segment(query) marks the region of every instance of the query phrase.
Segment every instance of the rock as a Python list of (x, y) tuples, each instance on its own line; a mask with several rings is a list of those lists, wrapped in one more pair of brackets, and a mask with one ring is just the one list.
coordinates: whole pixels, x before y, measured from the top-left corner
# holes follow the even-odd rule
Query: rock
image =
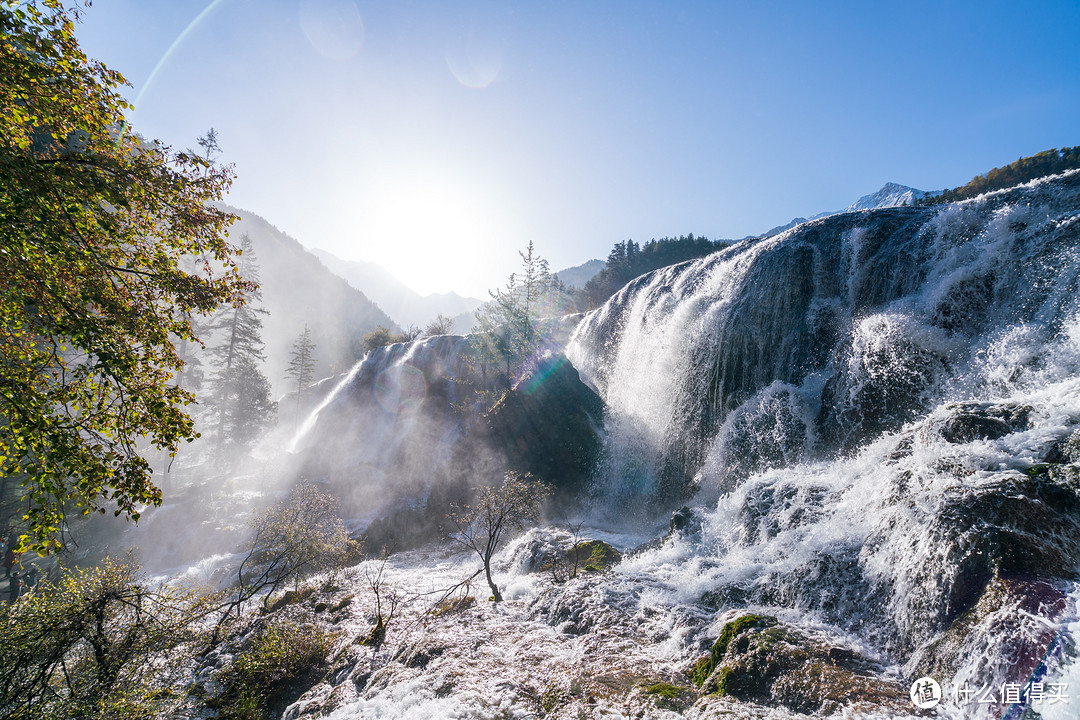
[(1053, 464), (1074, 463), (1080, 462), (1080, 428), (1072, 433), (1069, 437), (1055, 444), (1049, 451), (1044, 459), (1044, 462)]
[(668, 537), (679, 535), (688, 536), (699, 534), (701, 529), (701, 520), (693, 510), (687, 506), (683, 506), (673, 512), (669, 524)]
[(943, 619), (950, 623), (975, 604), (993, 578), (1014, 575), (1048, 578), (1077, 579), (1078, 575), (1077, 559), (1080, 555), (1080, 497), (1075, 488), (1058, 481), (1056, 466), (1035, 467), (1030, 475), (1002, 475), (1002, 479), (958, 492), (950, 503), (940, 508), (931, 521), (931, 530), (948, 550), (947, 567), (954, 567)]
[(900, 706), (907, 699), (905, 690), (893, 681), (869, 670), (874, 664), (849, 650), (844, 652), (782, 625), (773, 616), (745, 615), (726, 624), (708, 656), (698, 661), (692, 674), (703, 694), (726, 695), (742, 701), (784, 707), (798, 713), (832, 713), (847, 705)]
[(306, 692), (297, 700), (287, 707), (282, 716), (282, 720), (295, 720), (306, 717), (322, 716), (327, 702), (334, 690), (328, 683), (320, 683)]
[(482, 432), (491, 448), (505, 455), (508, 469), (529, 473), (550, 484), (561, 494), (574, 495), (584, 487), (598, 458), (603, 417), (603, 403), (597, 394), (581, 381), (578, 372), (562, 353), (540, 359), (499, 401), (485, 417)]
[(422, 640), (411, 646), (401, 648), (395, 655), (393, 659), (407, 667), (419, 669), (425, 669), (431, 661), (441, 656), (447, 651), (447, 647), (431, 642)]
[(940, 431), (941, 436), (950, 443), (962, 444), (980, 440), (993, 440), (1028, 427), (1028, 417), (1031, 411), (1030, 407), (1010, 404), (972, 403), (958, 403), (948, 407), (954, 412), (945, 422)]
[[(999, 577), (990, 582), (975, 604), (941, 633), (918, 649), (904, 667), (905, 675), (912, 678), (928, 675), (940, 681), (954, 678), (962, 665), (970, 669), (972, 657), (976, 659), (974, 674), (991, 686), (998, 682), (1014, 682), (1016, 678), (1038, 677), (1037, 672), (1056, 652), (1060, 654), (1058, 626), (1070, 604), (1060, 584), (1028, 577)], [(1001, 704), (984, 705), (988, 717), (1004, 717), (1009, 708)]]

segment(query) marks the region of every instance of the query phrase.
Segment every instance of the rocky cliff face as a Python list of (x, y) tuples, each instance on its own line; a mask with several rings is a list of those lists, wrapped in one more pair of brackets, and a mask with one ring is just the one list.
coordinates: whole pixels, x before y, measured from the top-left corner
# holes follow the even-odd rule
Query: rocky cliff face
[(367, 526), (372, 548), (387, 545), (400, 548), (443, 536), (448, 501), (467, 497), (473, 487), (497, 482), (508, 469), (530, 474), (554, 487), (562, 503), (582, 494), (598, 457), (603, 421), (602, 403), (562, 353), (547, 351), (526, 363), (510, 389), (501, 389), (493, 377), (489, 382), (474, 361), (468, 337), (442, 336), (375, 349), (327, 396), (300, 433), (295, 445), (303, 458), (299, 474), (327, 479), (359, 527)]

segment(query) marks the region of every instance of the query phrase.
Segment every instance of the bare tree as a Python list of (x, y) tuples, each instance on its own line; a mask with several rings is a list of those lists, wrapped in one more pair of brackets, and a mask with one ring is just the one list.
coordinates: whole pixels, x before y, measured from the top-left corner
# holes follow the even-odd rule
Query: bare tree
[(290, 582), (297, 582), (314, 573), (343, 566), (350, 558), (359, 554), (360, 543), (349, 538), (343, 523), (337, 515), (337, 502), (332, 496), (305, 482), (295, 487), (289, 497), (255, 516), (251, 524), (253, 535), (247, 545), (248, 551), (237, 571), (238, 589), (216, 629), (212, 641), (216, 641), (219, 628), (234, 609), (239, 614), (242, 605), (261, 591), (267, 590), (266, 603), (272, 593)]
[(423, 330), (418, 326), (414, 324), (410, 324), (407, 328), (406, 327), (398, 337), (398, 342), (411, 342), (417, 339), (423, 334)]
[(485, 576), (495, 602), (501, 602), (503, 598), (491, 575), (491, 561), (501, 542), (509, 532), (524, 527), (525, 523), (536, 518), (543, 502), (550, 493), (550, 489), (543, 483), (534, 479), (530, 473), (520, 474), (509, 470), (500, 486), (479, 488), (475, 501), (471, 505), (454, 504), (448, 517), (455, 526), (454, 539), (472, 549), (482, 559)]
[(385, 640), (387, 629), (405, 600), (404, 596), (384, 578), (384, 572), (389, 554), (384, 548), (383, 554), (376, 570), (369, 567), (364, 570), (365, 579), (372, 592), (375, 600), (376, 622), (368, 636), (363, 640), (363, 644), (379, 649)]

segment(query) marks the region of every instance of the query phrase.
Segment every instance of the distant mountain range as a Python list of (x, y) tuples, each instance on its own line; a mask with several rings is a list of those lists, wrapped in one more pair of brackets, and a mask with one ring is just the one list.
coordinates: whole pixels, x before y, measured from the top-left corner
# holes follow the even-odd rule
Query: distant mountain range
[(568, 287), (572, 287), (583, 288), (585, 284), (602, 270), (606, 265), (605, 261), (597, 259), (592, 259), (580, 265), (558, 271), (555, 274), (562, 283)]
[(454, 292), (420, 295), (375, 262), (344, 260), (325, 250), (315, 248), (311, 250), (330, 270), (343, 278), (370, 298), (402, 329), (412, 325), (424, 328), (439, 314), (453, 318), (455, 332), (468, 332), (474, 325), (473, 311), (482, 304), (483, 300), (462, 296)]
[[(474, 312), (484, 301), (451, 293), (420, 295), (374, 262), (344, 260), (323, 249), (308, 249), (255, 213), (226, 207), (241, 218), (229, 231), (234, 243), (245, 232), (251, 236), (262, 275), (263, 306), (271, 313), (265, 320), (263, 338), (266, 344), (266, 373), (278, 393), (288, 390), (285, 374), (292, 345), (306, 323), (310, 328), (317, 347), (317, 377), (343, 372), (363, 355), (362, 337), (379, 325), (398, 330), (413, 325), (423, 328), (439, 313), (454, 319), (454, 332), (467, 333), (475, 326)], [(878, 209), (910, 204), (926, 196), (939, 194), (888, 182), (879, 191), (861, 197), (842, 211), (821, 213), (810, 218), (798, 218), (752, 238), (763, 238), (782, 232), (804, 222), (844, 212)], [(607, 265), (604, 260), (593, 259), (555, 273), (566, 286), (582, 287)]]
[(769, 237), (785, 231), (805, 222), (846, 212), (871, 210), (909, 205), (924, 198), (939, 195), (943, 191), (925, 191), (895, 183), (889, 182), (876, 192), (861, 197), (843, 210), (822, 212), (808, 218), (798, 216), (788, 223), (773, 228), (757, 236), (750, 236), (741, 239), (752, 239)]
[(238, 245), (244, 232), (250, 236), (260, 273), (262, 305), (269, 313), (263, 320), (262, 336), (266, 357), (264, 371), (273, 385), (275, 394), (280, 395), (290, 389), (285, 374), (294, 342), (307, 324), (315, 344), (315, 377), (320, 378), (344, 372), (363, 356), (362, 340), (364, 335), (380, 325), (391, 327), (394, 321), (363, 293), (335, 274), (298, 242), (255, 213), (226, 206), (227, 210), (241, 217), (230, 227), (229, 240)]

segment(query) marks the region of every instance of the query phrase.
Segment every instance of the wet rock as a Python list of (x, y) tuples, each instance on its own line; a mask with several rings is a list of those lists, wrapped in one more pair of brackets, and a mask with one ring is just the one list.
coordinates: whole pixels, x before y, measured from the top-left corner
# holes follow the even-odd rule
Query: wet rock
[(422, 641), (414, 645), (402, 648), (399, 652), (395, 654), (394, 659), (409, 668), (424, 669), (434, 660), (444, 654), (448, 649), (444, 646), (426, 641)]
[(941, 437), (951, 443), (961, 444), (981, 440), (993, 440), (1028, 427), (1028, 417), (1031, 411), (1031, 407), (1008, 404), (973, 403), (959, 403), (948, 407), (953, 412), (940, 429)]
[(529, 473), (553, 486), (560, 494), (574, 495), (584, 487), (597, 460), (600, 448), (600, 433), (603, 423), (603, 403), (597, 394), (581, 381), (578, 372), (562, 353), (540, 359), (486, 415), (481, 432), (491, 447), (504, 455), (509, 469)]
[(550, 570), (555, 566), (561, 567), (566, 565), (566, 551), (572, 542), (570, 534), (566, 532), (547, 528), (542, 529), (538, 528), (531, 531), (514, 552), (511, 564), (516, 567), (518, 572), (525, 573), (533, 573)]
[(323, 717), (327, 702), (333, 691), (333, 687), (326, 683), (320, 683), (306, 692), (297, 700), (286, 708), (282, 716), (282, 720), (297, 720), (301, 718)]
[(952, 621), (976, 603), (993, 577), (1019, 574), (1048, 578), (1074, 579), (1078, 576), (1078, 559), (1080, 555), (1080, 497), (1075, 489), (1057, 482), (1050, 467), (1027, 476), (1007, 475), (997, 481), (959, 492), (953, 502), (942, 508), (932, 522), (931, 529), (950, 550), (949, 567), (955, 567), (945, 613), (946, 620)]
[[(1017, 678), (1036, 677), (1039, 668), (1048, 663), (1062, 662), (1064, 649), (1059, 637), (1058, 625), (1070, 605), (1062, 584), (1026, 576), (996, 577), (982, 593), (977, 603), (958, 618), (944, 631), (918, 649), (904, 668), (907, 677), (929, 676), (946, 681), (955, 677), (961, 666), (993, 687), (995, 681), (1015, 682)], [(996, 704), (985, 706), (989, 717), (1003, 717), (1009, 707)]]
[(668, 536), (691, 536), (699, 534), (701, 530), (702, 521), (695, 511), (687, 506), (683, 506), (673, 512), (669, 524)]
[(783, 707), (799, 713), (832, 713), (847, 705), (896, 706), (906, 699), (906, 693), (898, 684), (871, 670), (874, 664), (849, 650), (845, 652), (781, 624), (773, 616), (745, 615), (726, 624), (708, 656), (699, 660), (692, 673), (702, 693), (729, 696), (741, 701)]
[(1053, 464), (1076, 463), (1080, 462), (1080, 428), (1068, 437), (1057, 443), (1052, 446), (1044, 458), (1044, 462)]

